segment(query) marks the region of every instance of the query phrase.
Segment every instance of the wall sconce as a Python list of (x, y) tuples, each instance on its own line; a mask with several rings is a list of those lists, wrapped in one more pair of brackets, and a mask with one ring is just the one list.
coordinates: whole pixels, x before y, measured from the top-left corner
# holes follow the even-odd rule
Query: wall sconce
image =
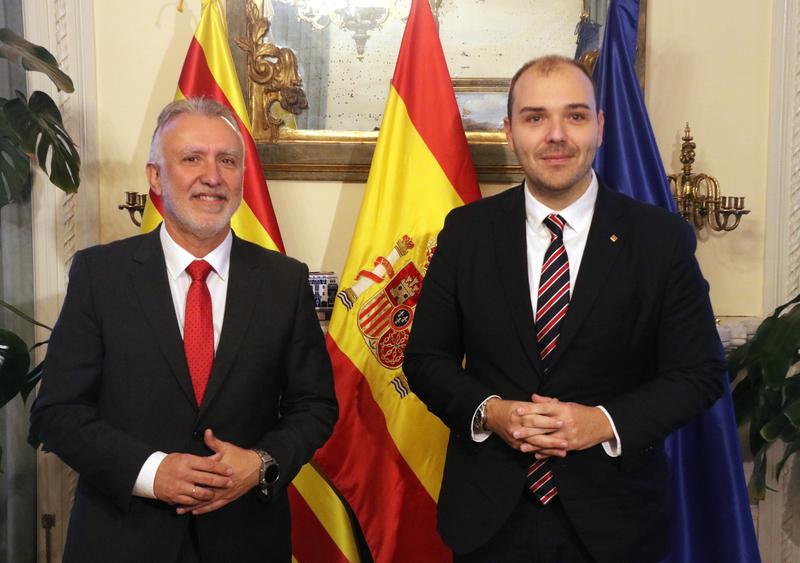
[[(130, 216), (131, 221), (138, 227), (140, 227), (147, 198), (147, 194), (133, 191), (125, 191), (125, 203), (118, 205), (118, 209), (123, 210), (127, 210)], [(139, 216), (138, 221), (135, 215), (138, 211)]]
[(744, 197), (722, 196), (717, 178), (703, 173), (692, 174), (692, 165), (695, 160), (695, 144), (687, 121), (681, 151), (680, 161), (683, 165), (683, 173), (668, 175), (669, 184), (679, 212), (687, 221), (691, 221), (699, 232), (706, 226), (715, 231), (733, 231), (739, 224), (742, 216), (751, 212), (744, 208)]

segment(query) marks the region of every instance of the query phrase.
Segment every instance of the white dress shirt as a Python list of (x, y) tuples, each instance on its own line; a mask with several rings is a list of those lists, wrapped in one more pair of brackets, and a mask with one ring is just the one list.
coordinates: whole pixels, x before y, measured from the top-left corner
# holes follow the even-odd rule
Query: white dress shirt
[[(551, 231), (542, 223), (546, 217), (553, 213), (559, 214), (565, 221), (563, 232), (563, 241), (569, 262), (570, 278), (570, 296), (577, 278), (592, 219), (599, 187), (596, 175), (592, 172), (592, 179), (585, 193), (569, 206), (557, 212), (550, 209), (534, 198), (530, 191), (523, 185), (525, 202), (528, 275), (532, 309), (534, 316), (537, 310), (537, 298), (542, 265), (546, 251), (550, 244)], [(616, 439), (602, 443), (604, 450), (609, 456), (616, 457), (621, 455), (621, 443), (614, 423), (606, 409), (598, 405), (611, 424)], [(486, 440), (492, 432), (471, 432), (473, 440), (479, 442)], [(491, 398), (500, 397), (490, 395), (478, 408)]]
[[(160, 228), (160, 239), (165, 259), (169, 286), (181, 336), (183, 337), (184, 330), (186, 297), (191, 283), (191, 278), (185, 269), (197, 258), (175, 242), (162, 224)], [(212, 266), (212, 270), (205, 281), (211, 296), (215, 353), (219, 342), (225, 309), (229, 276), (230, 258), (232, 243), (232, 234), (230, 231), (226, 238), (214, 250), (202, 258)], [(140, 471), (133, 488), (133, 495), (150, 498), (155, 498), (153, 487), (157, 469), (167, 454), (157, 450), (147, 458)]]

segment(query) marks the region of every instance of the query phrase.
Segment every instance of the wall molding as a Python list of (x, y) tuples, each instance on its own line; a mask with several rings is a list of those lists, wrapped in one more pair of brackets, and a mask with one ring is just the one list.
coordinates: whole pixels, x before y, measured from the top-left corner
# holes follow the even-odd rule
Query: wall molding
[(768, 150), (767, 198), (765, 232), (764, 296), (763, 303), (764, 313), (768, 314), (776, 307), (800, 292), (800, 3), (796, 0), (775, 0), (773, 5), (772, 48)]
[[(768, 138), (768, 170), (765, 227), (765, 253), (763, 309), (765, 315), (800, 292), (800, 0), (774, 0), (773, 4), (769, 131)], [(766, 562), (788, 563), (800, 560), (800, 464), (796, 460), (786, 466), (778, 483), (771, 480), (776, 491), (767, 491), (766, 497), (758, 506), (758, 537), (762, 558)], [(783, 444), (776, 444), (768, 454), (768, 474), (774, 476), (774, 468), (783, 451)]]
[[(39, 89), (49, 94), (59, 107), (66, 127), (79, 148), (82, 164), (79, 194), (67, 195), (51, 185), (46, 175), (37, 169), (34, 174), (32, 199), (35, 317), (52, 326), (56, 319), (66, 291), (68, 271), (76, 249), (98, 243), (100, 239), (97, 167), (97, 126), (93, 0), (26, 0), (23, 4), (24, 35), (28, 40), (45, 47), (54, 55), (63, 71), (71, 77), (76, 91), (71, 94), (60, 93), (45, 76), (39, 73), (27, 73), (29, 93)], [(53, 455), (40, 453), (37, 458), (38, 521), (39, 527), (37, 540), (40, 561), (60, 562), (66, 535), (69, 512), (76, 482), (75, 474)], [(46, 533), (41, 524), (43, 514), (55, 514), (55, 523), (49, 532), (51, 541), (46, 542)], [(46, 331), (37, 328), (37, 341), (48, 337)], [(47, 542), (53, 553), (46, 553)]]

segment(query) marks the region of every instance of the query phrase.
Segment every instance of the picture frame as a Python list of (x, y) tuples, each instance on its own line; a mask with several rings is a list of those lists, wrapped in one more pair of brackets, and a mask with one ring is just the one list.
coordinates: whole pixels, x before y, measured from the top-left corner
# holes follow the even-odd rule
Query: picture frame
[[(263, 127), (257, 117), (259, 100), (254, 99), (254, 84), (247, 63), (247, 54), (236, 41), (253, 29), (252, 19), (263, 13), (254, 14), (252, 0), (228, 0), (228, 21), (231, 46), (238, 75), (247, 99), (253, 123), (253, 133), (267, 179), (362, 182), (367, 180), (378, 132), (373, 122), (371, 131), (365, 126), (360, 129), (296, 128), (281, 126), (270, 134), (269, 127)], [(462, 67), (458, 75), (452, 78), (454, 90), (465, 125), (465, 134), (480, 183), (511, 184), (521, 181), (522, 172), (513, 153), (509, 150), (501, 126), (511, 71), (508, 77), (488, 76), (468, 76)], [(473, 32), (468, 23), (454, 16), (463, 3), (434, 1), (431, 8), (451, 11), (445, 14), (451, 34), (458, 33), (457, 25), (464, 24), (466, 34)], [(644, 79), (645, 19), (641, 17), (637, 57), (637, 68), (642, 84)], [(588, 0), (577, 4), (592, 10), (607, 10), (608, 0)], [(302, 72), (302, 57), (297, 55), (303, 87), (309, 86)], [(577, 9), (574, 18), (568, 27), (573, 30), (581, 14)], [(386, 89), (383, 94), (376, 95), (377, 103), (385, 104)], [(291, 121), (295, 117), (287, 112), (280, 119)], [(365, 50), (371, 49), (374, 36), (367, 40)], [(331, 56), (331, 66), (333, 55), (342, 58), (340, 46)], [(641, 1), (642, 16), (646, 13), (646, 0)], [(507, 0), (507, 4), (517, 2), (522, 6), (525, 0)], [(574, 52), (574, 35), (568, 34), (568, 41), (572, 42)], [(293, 0), (270, 0), (276, 4)], [(284, 21), (284, 27), (293, 25), (291, 21)], [(606, 20), (604, 11), (599, 20)], [(561, 23), (562, 36), (566, 25)], [(573, 1), (569, 9), (577, 7)], [(355, 106), (366, 105), (356, 101)], [(451, 74), (454, 67), (449, 63)], [(248, 23), (248, 8), (251, 12)], [(383, 75), (385, 71), (373, 73)], [(345, 116), (344, 123), (350, 123)]]

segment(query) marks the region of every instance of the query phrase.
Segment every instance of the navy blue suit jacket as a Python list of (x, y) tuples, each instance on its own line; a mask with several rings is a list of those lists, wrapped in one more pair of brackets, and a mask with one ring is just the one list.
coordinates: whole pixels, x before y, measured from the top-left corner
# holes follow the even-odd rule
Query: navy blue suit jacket
[(681, 217), (610, 191), (601, 185), (582, 261), (549, 373), (545, 377), (537, 349), (528, 280), (523, 186), (451, 211), (447, 218), (418, 303), (404, 367), (412, 389), (451, 430), (439, 504), (438, 527), (446, 543), (457, 552), (469, 552), (486, 543), (504, 523), (525, 490), (525, 474), (533, 456), (513, 450), (495, 434), (482, 444), (471, 441), (470, 428), (474, 410), (489, 395), (496, 394), (505, 399), (529, 401), (533, 392), (587, 405), (602, 405), (609, 411), (621, 438), (623, 453), (618, 459), (607, 456), (600, 445), (551, 461), (563, 508), (590, 552), (599, 562), (656, 561), (669, 549), (670, 495), (668, 473), (662, 446), (663, 438), (711, 405), (721, 393), (724, 362), (705, 283), (694, 255), (696, 243), (692, 229)]
[(233, 237), (225, 315), (211, 376), (201, 405), (196, 405), (168, 281), (163, 252), (157, 231), (78, 252), (73, 260), (68, 291), (47, 351), (41, 389), (32, 414), (32, 428), (47, 449), (54, 452), (80, 474), (68, 535), (65, 562), (176, 561), (189, 521), (163, 502), (132, 496), (132, 488), (142, 465), (154, 450), (210, 455), (202, 440), (203, 429), (212, 428), (220, 439), (245, 447), (268, 450), (280, 464), (280, 479), (270, 503), (264, 503), (256, 492), (243, 496), (223, 508), (195, 519), (203, 561), (289, 561), (291, 550), (286, 486), (330, 434), (337, 415), (330, 364), (316, 317), (305, 264)]

